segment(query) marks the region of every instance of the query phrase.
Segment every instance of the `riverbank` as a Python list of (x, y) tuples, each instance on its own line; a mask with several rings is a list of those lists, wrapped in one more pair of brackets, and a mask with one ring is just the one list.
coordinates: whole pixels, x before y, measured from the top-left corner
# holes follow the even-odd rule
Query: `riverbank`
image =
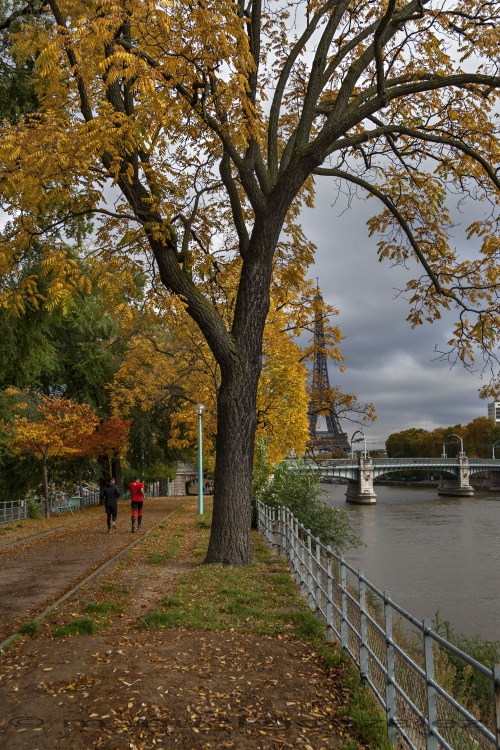
[(380, 480), (374, 480), (374, 486), (381, 485), (392, 486), (415, 487), (435, 487), (440, 486), (441, 480), (430, 480), (414, 481), (392, 480)]
[(0, 694), (3, 705), (2, 732), (12, 750), (31, 747), (34, 741), (39, 750), (59, 745), (77, 748), (114, 748), (125, 746), (139, 750), (166, 745), (183, 749), (244, 748), (249, 750), (294, 747), (317, 750), (387, 747), (385, 721), (375, 705), (375, 699), (361, 687), (356, 669), (341, 657), (337, 647), (325, 641), (324, 630), (302, 600), (283, 560), (271, 553), (257, 533), (253, 537), (255, 564), (240, 568), (202, 565), (209, 537), (210, 515), (195, 516), (195, 502), (190, 501), (134, 548), (112, 572), (89, 583), (38, 627), (25, 623), (23, 639), (0, 659)]

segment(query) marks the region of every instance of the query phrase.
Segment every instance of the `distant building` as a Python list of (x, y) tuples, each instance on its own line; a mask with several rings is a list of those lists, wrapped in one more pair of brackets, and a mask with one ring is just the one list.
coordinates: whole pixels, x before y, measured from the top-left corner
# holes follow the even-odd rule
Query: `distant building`
[(175, 479), (170, 482), (170, 495), (188, 495), (187, 488), (188, 483), (198, 477), (198, 467), (194, 464), (189, 464), (178, 462), (177, 464), (176, 475)]
[(488, 418), (495, 422), (496, 424), (500, 424), (500, 402), (493, 402), (488, 405)]

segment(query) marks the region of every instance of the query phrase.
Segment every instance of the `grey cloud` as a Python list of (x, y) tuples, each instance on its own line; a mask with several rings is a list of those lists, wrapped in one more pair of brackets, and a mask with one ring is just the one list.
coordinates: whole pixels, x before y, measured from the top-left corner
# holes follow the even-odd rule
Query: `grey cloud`
[[(318, 276), (325, 300), (339, 309), (338, 323), (345, 337), (341, 349), (346, 359), (346, 373), (341, 373), (330, 364), (330, 379), (347, 391), (356, 393), (361, 400), (374, 402), (379, 417), (373, 427), (367, 429), (367, 437), (380, 445), (392, 431), (418, 426), (431, 429), (437, 426), (468, 422), (476, 416), (486, 416), (486, 404), (479, 400), (477, 393), (482, 381), (459, 366), (450, 369), (448, 362), (436, 361), (435, 347), (443, 351), (452, 333), (456, 312), (446, 313), (441, 321), (412, 330), (406, 320), (409, 310), (408, 302), (396, 293), (418, 270), (393, 267), (386, 261), (379, 264), (376, 252), (377, 237), (369, 238), (365, 221), (379, 209), (376, 202), (356, 200), (345, 212), (345, 198), (332, 207), (336, 196), (333, 186), (325, 180), (318, 184), (316, 208), (302, 212), (302, 222), (306, 234), (317, 246), (316, 262), (310, 272), (312, 277)], [(344, 422), (344, 428), (350, 434), (355, 428)], [(462, 243), (461, 232), (457, 230), (457, 244)]]

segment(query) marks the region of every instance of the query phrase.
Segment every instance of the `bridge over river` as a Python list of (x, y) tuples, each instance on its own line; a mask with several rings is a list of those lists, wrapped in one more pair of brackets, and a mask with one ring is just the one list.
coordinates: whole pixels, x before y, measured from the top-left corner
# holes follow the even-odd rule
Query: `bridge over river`
[(375, 479), (393, 472), (411, 469), (425, 470), (441, 475), (441, 482), (437, 489), (439, 495), (470, 496), (474, 495), (474, 489), (469, 483), (470, 476), (479, 473), (490, 472), (492, 488), (500, 490), (500, 459), (470, 459), (466, 457), (454, 458), (373, 458), (360, 456), (360, 458), (332, 459), (314, 461), (310, 460), (294, 465), (294, 469), (299, 472), (317, 471), (326, 477), (343, 477), (349, 482), (346, 494), (346, 502), (369, 504), (377, 502), (373, 484)]

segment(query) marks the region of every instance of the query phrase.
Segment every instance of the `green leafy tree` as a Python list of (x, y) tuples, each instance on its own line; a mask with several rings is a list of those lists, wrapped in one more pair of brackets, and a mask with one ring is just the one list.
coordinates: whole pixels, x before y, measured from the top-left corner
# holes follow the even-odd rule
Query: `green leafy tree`
[(100, 290), (94, 290), (92, 294), (76, 297), (68, 313), (64, 315), (54, 315), (48, 332), (49, 344), (54, 354), (54, 365), (42, 382), (46, 389), (55, 387), (63, 390), (67, 397), (91, 404), (102, 417), (110, 417), (108, 388), (120, 364), (126, 342), (121, 337), (120, 329), (110, 312), (106, 311)]
[(320, 475), (316, 472), (298, 473), (288, 464), (284, 462), (275, 467), (274, 474), (270, 480), (259, 487), (257, 499), (272, 507), (287, 506), (303, 526), (311, 531), (312, 537), (319, 537), (322, 543), (331, 546), (339, 555), (348, 550), (361, 544), (361, 539), (353, 531), (348, 512), (343, 509), (329, 507), (320, 497), (322, 492)]
[[(32, 79), (35, 66), (35, 59), (28, 57), (19, 64), (15, 59), (12, 53), (12, 44), (11, 35), (19, 30), (20, 20), (26, 20), (22, 10), (27, 8), (24, 2), (22, 7), (16, 3), (0, 0), (0, 120), (6, 119), (14, 125), (24, 114), (35, 111), (38, 107), (38, 98), (35, 92)], [(33, 11), (36, 6), (32, 4)]]

